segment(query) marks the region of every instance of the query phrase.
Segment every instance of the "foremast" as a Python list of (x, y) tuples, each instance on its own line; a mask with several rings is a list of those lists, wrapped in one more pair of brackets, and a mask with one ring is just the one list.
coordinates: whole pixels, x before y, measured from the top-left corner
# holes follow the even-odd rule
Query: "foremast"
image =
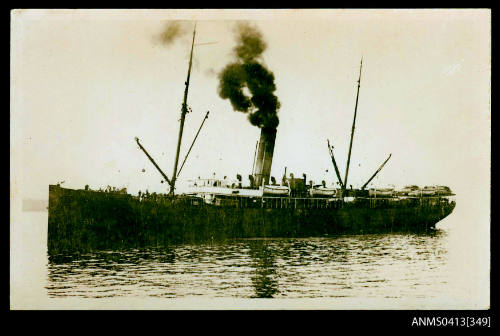
[(170, 191), (170, 195), (174, 197), (176, 178), (177, 180), (177, 170), (179, 159), (180, 150), (182, 139), (185, 117), (188, 112), (187, 100), (189, 88), (190, 77), (191, 73), (194, 44), (196, 32), (196, 23), (193, 32), (192, 45), (190, 55), (189, 66), (188, 68), (187, 79), (185, 83), (185, 88), (183, 101), (181, 110), (181, 114), (179, 132), (176, 153), (175, 161), (173, 170), (172, 179), (170, 185), (171, 186)]

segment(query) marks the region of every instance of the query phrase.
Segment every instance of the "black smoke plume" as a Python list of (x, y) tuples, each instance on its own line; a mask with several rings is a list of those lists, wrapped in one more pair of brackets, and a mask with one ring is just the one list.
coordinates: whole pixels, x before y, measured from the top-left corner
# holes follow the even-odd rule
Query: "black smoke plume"
[(169, 45), (173, 43), (177, 38), (185, 34), (186, 30), (181, 25), (178, 21), (167, 21), (163, 30), (159, 37), (160, 41), (165, 45)]
[[(234, 110), (248, 113), (248, 118), (252, 125), (262, 128), (276, 128), (280, 122), (277, 113), (280, 106), (278, 99), (274, 94), (276, 87), (274, 81), (274, 74), (259, 62), (259, 58), (267, 46), (263, 40), (261, 33), (251, 26), (247, 24), (240, 24), (238, 27), (238, 35), (237, 44), (234, 50), (236, 57), (236, 61), (226, 66), (219, 75), (219, 86), (218, 90), (221, 98), (230, 100)], [(252, 96), (248, 97), (242, 90), (246, 87)]]

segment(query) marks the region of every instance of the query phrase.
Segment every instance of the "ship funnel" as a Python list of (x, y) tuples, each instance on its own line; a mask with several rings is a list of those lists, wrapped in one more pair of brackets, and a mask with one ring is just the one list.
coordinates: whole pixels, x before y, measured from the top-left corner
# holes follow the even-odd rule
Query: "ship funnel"
[(263, 182), (267, 186), (269, 183), (273, 157), (275, 142), (277, 130), (274, 128), (261, 128), (261, 132), (260, 139), (258, 147), (255, 167), (254, 174), (255, 186), (258, 187), (262, 185)]

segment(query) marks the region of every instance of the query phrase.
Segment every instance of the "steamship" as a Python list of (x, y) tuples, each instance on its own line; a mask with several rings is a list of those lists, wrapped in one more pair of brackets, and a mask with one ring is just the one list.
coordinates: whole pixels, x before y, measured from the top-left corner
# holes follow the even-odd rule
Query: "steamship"
[(193, 242), (221, 241), (244, 238), (273, 237), (318, 237), (342, 234), (363, 234), (397, 232), (432, 232), (438, 222), (450, 214), (455, 206), (454, 195), (447, 186), (427, 186), (423, 188), (411, 185), (399, 190), (392, 188), (366, 188), (389, 160), (390, 155), (368, 181), (359, 189), (348, 188), (348, 175), (361, 78), (362, 60), (358, 80), (355, 111), (345, 177), (342, 181), (329, 140), (328, 149), (337, 178), (337, 185), (315, 184), (304, 174), (298, 178), (285, 172), (279, 182), (270, 174), (277, 131), (277, 127), (261, 127), (260, 139), (255, 152), (252, 174), (248, 176), (248, 183), (244, 183), (242, 176), (238, 174), (235, 179), (198, 178), (190, 181), (189, 190), (182, 194), (176, 194), (175, 183), (205, 121), (209, 117), (207, 113), (178, 172), (179, 154), (185, 118), (188, 111), (187, 100), (196, 30), (194, 29), (188, 71), (182, 107), (174, 170), (170, 180), (136, 137), (136, 142), (170, 187), (169, 194), (148, 194), (131, 195), (122, 190), (101, 192), (88, 189), (78, 190), (63, 188), (59, 185), (49, 185), (48, 253), (72, 250), (85, 250)]

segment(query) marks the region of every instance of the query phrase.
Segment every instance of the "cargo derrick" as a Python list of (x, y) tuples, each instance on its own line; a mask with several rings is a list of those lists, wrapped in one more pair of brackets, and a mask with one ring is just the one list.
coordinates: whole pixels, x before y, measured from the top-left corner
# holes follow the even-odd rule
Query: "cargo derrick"
[(372, 176), (361, 188), (361, 190), (364, 190), (368, 184), (372, 181), (374, 177), (378, 174), (388, 161), (391, 158), (392, 154), (389, 155), (389, 156), (382, 164)]
[(330, 145), (330, 143), (328, 139), (327, 138), (327, 143), (329, 151), (336, 174), (337, 178), (338, 178), (338, 182), (341, 188), (344, 189), (343, 184), (338, 167), (335, 160), (333, 152), (333, 145)]

